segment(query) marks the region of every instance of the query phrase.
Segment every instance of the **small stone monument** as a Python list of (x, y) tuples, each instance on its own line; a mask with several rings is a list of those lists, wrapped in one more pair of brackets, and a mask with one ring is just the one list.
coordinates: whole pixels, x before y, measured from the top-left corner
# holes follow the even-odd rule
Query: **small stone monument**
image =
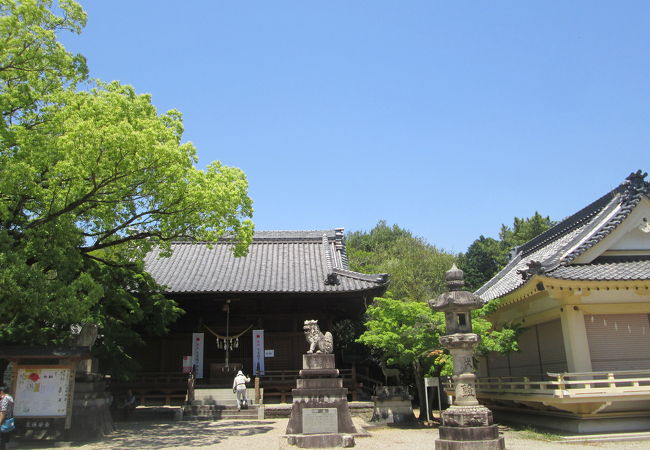
[(335, 366), (335, 356), (333, 352), (333, 341), (331, 333), (321, 333), (316, 320), (306, 320), (304, 324), (305, 333), (309, 346), (307, 353), (303, 355), (303, 367), (297, 380), (297, 388), (292, 390), (293, 402), (290, 419), (286, 431), (287, 443), (302, 448), (345, 447), (353, 447), (356, 430), (353, 424), (347, 401), (347, 388), (343, 388), (342, 381)]
[(372, 398), (374, 405), (373, 415), (370, 421), (374, 424), (400, 424), (416, 422), (412, 406), (412, 398), (405, 386), (398, 385), (394, 386), (378, 386), (375, 390), (375, 394)]
[(481, 298), (464, 289), (463, 271), (454, 266), (445, 274), (449, 291), (442, 294), (436, 299), (428, 301), (432, 310), (445, 312), (447, 334), (440, 338), (441, 345), (450, 350), (453, 359), (454, 371), (453, 380), (455, 384), (455, 403), (442, 413), (443, 425), (439, 428), (440, 436), (434, 445), (437, 450), (473, 449), (505, 449), (504, 439), (499, 434), (497, 425), (493, 424), (492, 413), (487, 407), (480, 405), (476, 397), (475, 383), (476, 379), (473, 363), (474, 350), (479, 340), (478, 335), (472, 332), (471, 310), (481, 307)]

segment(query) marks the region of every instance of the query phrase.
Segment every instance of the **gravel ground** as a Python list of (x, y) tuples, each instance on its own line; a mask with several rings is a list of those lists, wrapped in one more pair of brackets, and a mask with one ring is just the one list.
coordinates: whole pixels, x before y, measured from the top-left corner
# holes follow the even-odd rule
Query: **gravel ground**
[[(105, 449), (236, 449), (270, 450), (280, 448), (280, 439), (287, 426), (288, 419), (273, 419), (271, 420), (245, 421), (225, 420), (212, 422), (204, 421), (161, 423), (134, 422), (117, 424), (117, 430), (102, 441), (73, 447), (86, 450)], [(438, 436), (437, 429), (424, 427), (403, 429), (391, 427), (374, 428), (370, 427), (366, 430), (368, 436), (356, 438), (356, 449), (433, 449), (435, 440)], [(561, 449), (565, 450), (584, 449), (650, 449), (650, 441), (601, 442), (585, 444), (549, 442), (532, 438), (523, 432), (505, 431), (505, 440), (507, 449), (543, 450)], [(18, 442), (11, 442), (9, 448), (54, 448), (41, 445), (35, 446), (25, 446)], [(368, 425), (355, 417), (355, 423), (358, 428)]]

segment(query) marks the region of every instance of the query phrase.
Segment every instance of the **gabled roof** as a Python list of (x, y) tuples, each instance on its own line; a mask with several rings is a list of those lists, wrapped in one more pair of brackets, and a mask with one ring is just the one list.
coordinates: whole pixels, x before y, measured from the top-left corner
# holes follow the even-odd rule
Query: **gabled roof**
[(650, 279), (649, 263), (642, 258), (635, 260), (608, 260), (597, 259), (588, 264), (571, 264), (578, 258), (613, 232), (630, 214), (643, 198), (650, 196), (650, 184), (644, 180), (647, 175), (639, 170), (629, 175), (623, 183), (594, 202), (530, 241), (514, 249), (513, 256), (507, 266), (475, 292), (485, 301), (501, 297), (510, 293), (524, 285), (531, 276), (540, 274), (551, 278), (581, 280), (599, 280)]
[(160, 258), (156, 248), (145, 257), (145, 267), (158, 283), (166, 287), (166, 291), (171, 294), (204, 293), (338, 293), (377, 290), (379, 295), (388, 285), (388, 274), (362, 274), (349, 270), (343, 237), (343, 229), (318, 231), (256, 231), (248, 255), (244, 257), (234, 257), (232, 250), (234, 243), (224, 240), (209, 248), (207, 244), (199, 242), (176, 242), (172, 244), (172, 257)]

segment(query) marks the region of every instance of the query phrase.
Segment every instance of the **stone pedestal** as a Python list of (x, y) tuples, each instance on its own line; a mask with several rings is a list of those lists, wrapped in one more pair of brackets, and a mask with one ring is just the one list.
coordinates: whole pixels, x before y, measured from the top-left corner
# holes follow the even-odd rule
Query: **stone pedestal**
[(110, 409), (112, 399), (110, 394), (106, 389), (105, 382), (102, 375), (90, 374), (82, 374), (78, 375), (75, 383), (72, 411), (72, 427), (68, 432), (66, 438), (75, 441), (82, 441), (99, 439), (113, 431), (113, 421), (111, 416)]
[(458, 449), (469, 450), (498, 450), (505, 449), (504, 437), (500, 436), (497, 425), (493, 424), (492, 412), (484, 406), (477, 405), (475, 406), (451, 406), (442, 413), (443, 425), (439, 429), (439, 438), (434, 445), (437, 450), (454, 450)]
[(287, 443), (302, 448), (347, 447), (354, 446), (354, 439), (353, 435), (356, 431), (350, 413), (347, 400), (347, 388), (342, 388), (342, 380), (339, 376), (339, 371), (335, 367), (334, 354), (303, 354), (303, 368), (299, 373), (296, 389), (292, 389), (293, 401), (290, 419), (286, 431)]
[(376, 424), (391, 424), (410, 423), (416, 421), (412, 408), (411, 397), (404, 386), (381, 386), (376, 389), (376, 395), (372, 397), (374, 404), (373, 415), (371, 421)]

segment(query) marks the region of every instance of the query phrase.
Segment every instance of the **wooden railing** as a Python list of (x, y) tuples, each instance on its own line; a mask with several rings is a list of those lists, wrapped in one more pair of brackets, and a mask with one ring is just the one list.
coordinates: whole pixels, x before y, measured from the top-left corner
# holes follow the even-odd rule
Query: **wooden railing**
[(188, 394), (188, 390), (193, 389), (193, 379), (190, 381), (187, 374), (176, 372), (145, 372), (136, 374), (131, 380), (118, 382), (114, 381), (111, 382), (109, 388), (115, 398), (119, 398), (129, 389), (134, 393), (139, 405), (145, 406), (149, 403), (153, 402), (157, 404), (171, 405), (173, 400), (179, 403), (187, 402)]
[(357, 379), (360, 388), (367, 396), (371, 396), (375, 394), (375, 390), (376, 386), (382, 386), (386, 383), (384, 381), (378, 380), (362, 374), (357, 373)]
[[(547, 373), (549, 379), (543, 380), (536, 380), (529, 377), (486, 377), (478, 378), (476, 384), (477, 395), (480, 397), (494, 395), (525, 396), (533, 395), (565, 399), (624, 396), (650, 396), (650, 370), (639, 370), (637, 371), (620, 371), (569, 373)], [(448, 392), (453, 395), (453, 381), (448, 381), (445, 387)]]

